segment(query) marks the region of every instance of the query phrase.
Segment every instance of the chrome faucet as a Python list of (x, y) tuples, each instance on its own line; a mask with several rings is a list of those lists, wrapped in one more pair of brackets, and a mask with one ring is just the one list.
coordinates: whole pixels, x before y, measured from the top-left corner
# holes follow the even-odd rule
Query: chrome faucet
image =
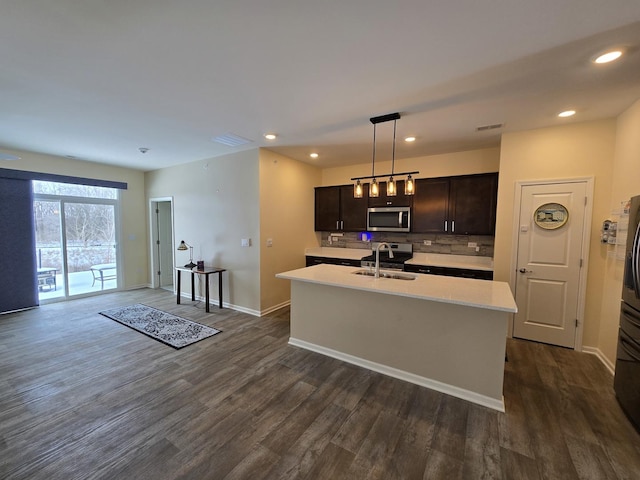
[(375, 278), (379, 278), (380, 276), (380, 251), (381, 247), (386, 246), (389, 252), (389, 257), (394, 259), (394, 255), (392, 250), (389, 244), (385, 242), (380, 242), (382, 243), (379, 243), (376, 249), (375, 273)]

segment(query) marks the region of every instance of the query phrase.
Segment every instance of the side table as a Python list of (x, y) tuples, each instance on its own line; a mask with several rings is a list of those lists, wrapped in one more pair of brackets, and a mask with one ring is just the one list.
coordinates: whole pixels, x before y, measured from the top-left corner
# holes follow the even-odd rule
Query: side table
[(206, 267), (202, 270), (191, 269), (183, 267), (176, 267), (177, 275), (177, 304), (180, 304), (181, 284), (181, 272), (189, 272), (191, 275), (191, 293), (192, 301), (196, 301), (195, 294), (195, 275), (203, 276), (205, 281), (205, 304), (206, 312), (210, 312), (210, 308), (209, 301), (210, 297), (209, 288), (209, 276), (217, 272), (218, 276), (219, 309), (223, 309), (223, 297), (222, 274), (226, 269), (215, 267)]

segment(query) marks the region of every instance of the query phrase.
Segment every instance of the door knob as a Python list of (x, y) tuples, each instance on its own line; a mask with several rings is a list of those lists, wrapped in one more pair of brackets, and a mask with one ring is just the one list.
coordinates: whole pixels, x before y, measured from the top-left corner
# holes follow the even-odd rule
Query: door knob
[(530, 273), (534, 272), (532, 270), (528, 270), (524, 268), (522, 268), (518, 270), (520, 271), (518, 272), (523, 273)]

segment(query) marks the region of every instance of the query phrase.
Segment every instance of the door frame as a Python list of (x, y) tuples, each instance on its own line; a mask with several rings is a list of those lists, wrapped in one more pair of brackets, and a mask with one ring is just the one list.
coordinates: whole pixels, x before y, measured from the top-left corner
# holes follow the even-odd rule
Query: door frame
[[(157, 229), (157, 219), (155, 215), (155, 211), (158, 203), (165, 202), (170, 202), (171, 220), (171, 251), (174, 252), (175, 248), (174, 208), (174, 201), (173, 197), (153, 197), (149, 199), (149, 238), (150, 270), (151, 288), (155, 289), (160, 288), (160, 283), (157, 273), (160, 260), (156, 258), (157, 249), (155, 243), (157, 237), (156, 233)], [(174, 294), (176, 289), (175, 268), (173, 274), (173, 288)], [(173, 263), (175, 267), (175, 256), (171, 255), (174, 259)]]
[[(582, 249), (581, 253), (582, 265), (580, 271), (577, 316), (578, 316), (578, 326), (576, 330), (576, 334), (574, 350), (581, 351), (583, 347), (582, 343), (584, 330), (584, 318), (589, 260), (592, 218), (593, 212), (594, 176), (579, 177), (537, 180), (518, 180), (515, 184), (515, 193), (512, 226), (512, 242), (509, 284), (515, 297), (517, 280), (518, 251), (521, 204), (522, 200), (522, 190), (524, 186), (547, 185), (569, 183), (585, 183), (586, 197), (584, 224), (582, 235)], [(511, 315), (511, 321), (508, 327), (508, 336), (513, 338), (515, 315)]]

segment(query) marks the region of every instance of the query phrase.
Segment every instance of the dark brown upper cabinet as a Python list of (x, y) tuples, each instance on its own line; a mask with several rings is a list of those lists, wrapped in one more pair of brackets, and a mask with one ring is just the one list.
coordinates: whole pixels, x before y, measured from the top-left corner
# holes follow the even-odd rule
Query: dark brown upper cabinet
[[(368, 204), (369, 207), (403, 206), (411, 206), (413, 202), (413, 196), (408, 196), (404, 194), (404, 180), (396, 180), (397, 195), (395, 196), (387, 197), (386, 190), (387, 185), (386, 182), (379, 182), (379, 197), (369, 197)], [(368, 194), (369, 185), (366, 185), (366, 191)]]
[(315, 187), (315, 231), (366, 231), (366, 226), (368, 199), (368, 185), (364, 185), (363, 198), (353, 198), (353, 184), (337, 186), (321, 187)]
[(412, 221), (412, 232), (419, 233), (439, 233), (469, 235), (494, 235), (495, 230), (498, 178), (498, 173), (457, 176), (416, 180), (416, 191), (413, 204)]
[(447, 227), (449, 215), (449, 193), (450, 185), (449, 178), (431, 178), (427, 179), (419, 179), (415, 180), (415, 190), (412, 213), (412, 226), (411, 231), (418, 233), (443, 233)]

